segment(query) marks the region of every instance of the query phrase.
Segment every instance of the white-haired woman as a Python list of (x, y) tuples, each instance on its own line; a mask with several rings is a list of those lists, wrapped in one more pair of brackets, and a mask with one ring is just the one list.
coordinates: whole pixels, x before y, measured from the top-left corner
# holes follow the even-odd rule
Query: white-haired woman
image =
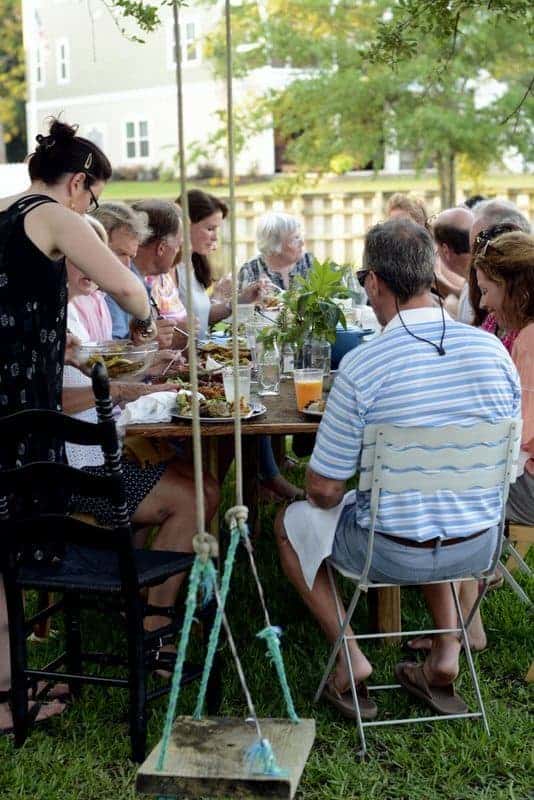
[(288, 289), (296, 275), (306, 275), (311, 268), (313, 259), (311, 255), (304, 251), (304, 243), (299, 222), (295, 216), (281, 212), (269, 212), (259, 219), (256, 232), (256, 239), (259, 253), (257, 257), (245, 263), (241, 268), (239, 274), (239, 289), (241, 290), (265, 277), (279, 289)]

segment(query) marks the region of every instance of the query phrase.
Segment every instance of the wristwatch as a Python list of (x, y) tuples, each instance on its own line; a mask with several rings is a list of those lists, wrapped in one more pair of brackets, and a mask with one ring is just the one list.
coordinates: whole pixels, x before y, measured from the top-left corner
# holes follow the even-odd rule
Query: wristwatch
[(134, 328), (140, 331), (141, 335), (151, 335), (154, 331), (154, 327), (152, 315), (150, 315), (144, 320), (139, 319), (135, 319), (131, 322)]

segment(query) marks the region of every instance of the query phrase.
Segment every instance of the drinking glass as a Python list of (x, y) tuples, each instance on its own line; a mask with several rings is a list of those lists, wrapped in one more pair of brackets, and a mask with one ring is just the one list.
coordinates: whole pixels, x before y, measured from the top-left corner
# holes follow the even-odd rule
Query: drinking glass
[(280, 380), (280, 356), (277, 346), (269, 348), (261, 348), (257, 356), (258, 381), (259, 385), (258, 396), (274, 396), (279, 394)]
[(299, 411), (303, 411), (310, 402), (317, 401), (322, 399), (324, 372), (320, 369), (303, 368), (294, 370), (294, 383), (297, 407)]
[(330, 374), (331, 364), (331, 346), (329, 342), (325, 340), (313, 340), (304, 343), (302, 350), (303, 354), (302, 367), (307, 368), (320, 369), (326, 377)]
[(248, 405), (250, 401), (250, 396), (251, 368), (248, 366), (228, 366), (223, 368), (223, 383), (226, 402), (233, 403), (235, 398), (235, 384), (234, 371), (237, 370), (238, 374), (239, 395)]

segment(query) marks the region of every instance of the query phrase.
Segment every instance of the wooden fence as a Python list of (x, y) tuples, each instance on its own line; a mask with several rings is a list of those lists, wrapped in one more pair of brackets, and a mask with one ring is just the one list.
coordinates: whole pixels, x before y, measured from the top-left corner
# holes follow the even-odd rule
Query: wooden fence
[[(320, 260), (330, 258), (339, 263), (360, 264), (365, 233), (372, 225), (384, 219), (387, 201), (393, 192), (331, 193), (317, 194), (307, 193), (285, 200), (276, 200), (267, 196), (236, 197), (237, 262), (239, 266), (257, 254), (255, 235), (256, 224), (260, 216), (269, 211), (281, 211), (295, 215), (300, 220), (307, 250), (312, 253)], [(499, 197), (505, 197), (515, 203), (529, 219), (534, 220), (534, 189), (530, 190), (509, 188), (506, 192), (499, 193)], [(230, 270), (228, 229), (226, 225), (222, 232), (220, 249), (214, 263), (218, 275)], [(426, 204), (430, 216), (440, 210), (438, 191), (430, 190), (419, 194)], [(464, 198), (459, 195), (458, 203)]]

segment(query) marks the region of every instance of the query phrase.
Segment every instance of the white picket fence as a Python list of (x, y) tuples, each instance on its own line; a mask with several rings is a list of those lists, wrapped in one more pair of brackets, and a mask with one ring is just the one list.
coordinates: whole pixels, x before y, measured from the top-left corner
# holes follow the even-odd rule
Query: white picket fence
[[(372, 225), (384, 219), (387, 201), (393, 192), (370, 192), (316, 194), (308, 193), (286, 200), (274, 200), (266, 196), (236, 197), (237, 262), (239, 266), (256, 254), (255, 230), (258, 218), (268, 210), (281, 211), (295, 215), (301, 223), (306, 249), (320, 260), (330, 258), (339, 263), (360, 264), (365, 233)], [(513, 201), (529, 219), (534, 220), (534, 190), (511, 189), (498, 195)], [(217, 274), (230, 270), (228, 229), (226, 225), (222, 232), (222, 245), (214, 261)], [(440, 210), (439, 194), (435, 191), (429, 191), (419, 194), (427, 205), (429, 216)], [(458, 202), (464, 200), (460, 194)]]

